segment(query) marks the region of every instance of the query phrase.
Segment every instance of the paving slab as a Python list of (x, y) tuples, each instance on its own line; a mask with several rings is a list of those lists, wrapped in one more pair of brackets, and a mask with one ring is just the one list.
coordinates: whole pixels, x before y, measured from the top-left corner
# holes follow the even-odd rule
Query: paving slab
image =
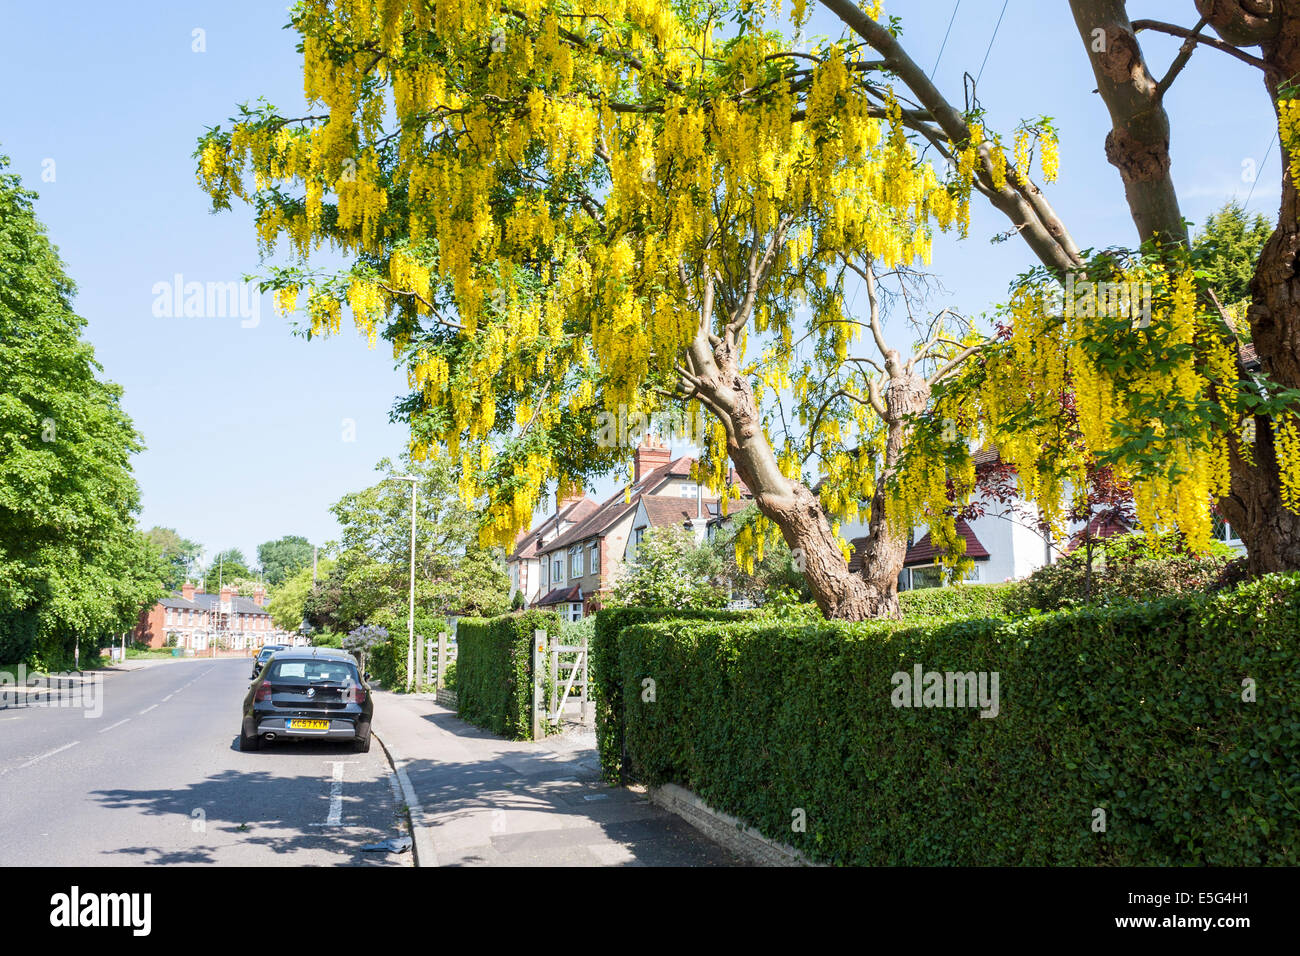
[(459, 719), (453, 711), (426, 696), (407, 696), (380, 691), (375, 694), (375, 730), (406, 777), (418, 808), (411, 811), (420, 865), (461, 866), (742, 866), (748, 863), (634, 790), (608, 785), (601, 779), (593, 727), (571, 722), (564, 733), (535, 742), (508, 741)]

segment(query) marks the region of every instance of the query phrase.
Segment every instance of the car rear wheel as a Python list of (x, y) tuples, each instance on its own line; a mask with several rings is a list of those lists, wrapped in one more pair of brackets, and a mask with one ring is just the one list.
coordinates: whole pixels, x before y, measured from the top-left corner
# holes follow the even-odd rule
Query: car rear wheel
[(250, 737), (245, 735), (241, 730), (239, 745), (239, 750), (243, 752), (256, 751), (261, 748), (261, 742), (260, 738), (256, 736)]
[(355, 752), (364, 753), (368, 752), (370, 748), (370, 735), (368, 732), (364, 738), (355, 738), (353, 742), (353, 747)]

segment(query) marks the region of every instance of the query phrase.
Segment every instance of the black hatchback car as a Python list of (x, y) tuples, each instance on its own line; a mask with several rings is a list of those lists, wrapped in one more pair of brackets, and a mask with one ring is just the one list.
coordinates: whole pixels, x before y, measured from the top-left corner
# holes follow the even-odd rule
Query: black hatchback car
[(252, 671), (250, 679), (255, 679), (267, 660), (276, 652), (285, 649), (285, 645), (279, 644), (270, 644), (262, 647), (254, 660)]
[(351, 741), (356, 752), (369, 751), (373, 704), (368, 686), (351, 655), (343, 651), (323, 648), (299, 648), (276, 651), (252, 683), (244, 700), (239, 746), (242, 751), (258, 750), (261, 745), (282, 738), (320, 738), (339, 741)]

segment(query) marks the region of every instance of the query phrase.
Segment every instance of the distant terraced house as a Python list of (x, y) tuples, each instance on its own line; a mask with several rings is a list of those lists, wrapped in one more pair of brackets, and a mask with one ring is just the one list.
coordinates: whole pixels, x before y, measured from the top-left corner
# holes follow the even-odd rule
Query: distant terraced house
[(219, 593), (206, 593), (202, 586), (187, 582), (181, 590), (141, 613), (133, 638), (155, 648), (168, 647), (168, 636), (176, 636), (175, 646), (198, 651), (208, 650), (218, 643), (231, 651), (257, 648), (269, 643), (283, 643), (288, 635), (275, 628), (265, 601), (265, 589), (260, 586), (254, 589), (252, 598), (245, 597), (224, 586)]

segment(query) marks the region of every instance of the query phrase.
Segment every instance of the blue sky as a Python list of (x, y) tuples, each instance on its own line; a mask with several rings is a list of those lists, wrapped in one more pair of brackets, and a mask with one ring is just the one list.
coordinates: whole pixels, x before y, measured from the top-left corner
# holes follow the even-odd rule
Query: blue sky
[[(142, 526), (167, 525), (204, 544), (208, 555), (236, 546), (252, 559), (257, 543), (291, 533), (322, 542), (338, 533), (327, 507), (343, 494), (373, 482), (376, 461), (405, 448), (405, 429), (388, 423), (388, 409), (407, 383), (382, 344), (372, 351), (355, 332), (309, 343), (292, 335), (264, 297), (259, 319), (158, 317), (154, 289), (161, 282), (235, 282), (259, 266), (251, 217), (244, 208), (214, 216), (194, 179), (193, 143), (206, 126), (225, 122), (239, 103), (263, 96), (286, 111), (302, 106), (301, 66), (283, 4), (274, 0), (175, 3), (21, 2), (2, 0), (0, 148), (27, 186), (41, 193), (37, 208), (80, 291), (76, 302), (106, 376), (125, 387), (124, 403), (149, 447), (134, 463), (143, 494)], [(1010, 0), (995, 40), (994, 29), (1004, 0), (896, 0), (885, 9), (903, 17), (905, 46), (927, 70), (934, 64), (951, 19), (952, 28), (934, 76), (941, 91), (960, 104), (963, 71), (975, 76), (993, 39), (977, 90), (991, 129), (1011, 132), (1019, 119), (1051, 114), (1061, 130), (1061, 178), (1048, 194), (1081, 246), (1130, 243), (1135, 239), (1117, 172), (1103, 158), (1108, 120), (1066, 3)], [(1275, 216), (1280, 172), (1272, 111), (1257, 73), (1216, 51), (1202, 47), (1170, 91), (1173, 173), (1186, 216), (1197, 223), (1232, 196), (1244, 200), (1252, 187), (1244, 173), (1258, 169), (1250, 210)], [(968, 240), (940, 239), (931, 268), (947, 289), (930, 304), (977, 315), (1000, 301), (1012, 276), (1033, 263), (1022, 242), (989, 243), (1007, 222), (977, 198)], [(1129, 15), (1193, 25), (1197, 17), (1191, 0), (1134, 0)], [(1151, 70), (1162, 76), (1178, 42), (1147, 33), (1142, 39)], [(840, 31), (818, 10), (808, 33)], [(603, 496), (615, 486), (611, 478), (594, 489)]]

